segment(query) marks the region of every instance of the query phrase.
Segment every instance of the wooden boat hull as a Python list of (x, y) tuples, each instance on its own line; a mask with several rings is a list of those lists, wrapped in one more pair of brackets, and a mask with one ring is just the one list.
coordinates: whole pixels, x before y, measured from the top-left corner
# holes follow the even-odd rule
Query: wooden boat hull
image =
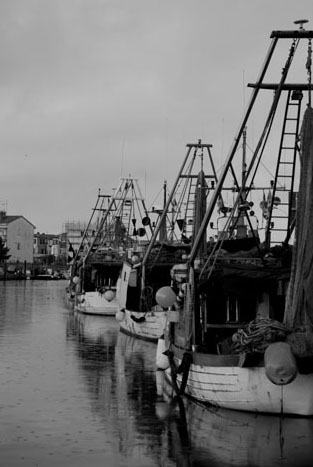
[[(298, 374), (294, 381), (282, 386), (273, 384), (266, 376), (264, 366), (242, 367), (225, 362), (226, 356), (203, 354), (194, 352), (192, 356), (192, 362), (189, 369), (187, 384), (185, 390), (185, 394), (199, 401), (223, 408), (243, 411), (279, 414), (283, 413), (287, 415), (313, 416), (313, 374)], [(182, 379), (182, 374), (177, 374), (177, 382), (180, 387)], [(174, 358), (177, 367), (183, 359)], [(168, 368), (166, 377), (171, 378), (170, 370)]]
[(161, 336), (163, 334), (166, 323), (167, 315), (167, 311), (150, 311), (144, 314), (139, 312), (132, 311), (125, 309), (124, 312), (124, 319), (120, 323), (120, 330), (124, 333), (144, 340), (156, 342)]
[(115, 316), (118, 308), (118, 304), (116, 298), (109, 302), (105, 299), (103, 295), (96, 291), (94, 292), (87, 292), (78, 296), (74, 307), (76, 311), (86, 314), (96, 315)]

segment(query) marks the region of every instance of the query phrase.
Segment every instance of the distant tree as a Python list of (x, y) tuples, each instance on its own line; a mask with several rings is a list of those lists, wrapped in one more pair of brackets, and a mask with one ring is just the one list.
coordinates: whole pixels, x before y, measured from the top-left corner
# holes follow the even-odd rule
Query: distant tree
[(9, 250), (10, 249), (6, 247), (3, 241), (2, 237), (0, 237), (0, 263), (1, 263), (10, 258), (12, 256), (8, 254)]

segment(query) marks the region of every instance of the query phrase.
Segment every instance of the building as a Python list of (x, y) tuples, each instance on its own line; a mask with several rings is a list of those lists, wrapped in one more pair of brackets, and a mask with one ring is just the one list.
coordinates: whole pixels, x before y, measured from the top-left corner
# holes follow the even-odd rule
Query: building
[(60, 257), (60, 235), (48, 234), (39, 232), (34, 234), (34, 257), (39, 258), (45, 256), (52, 256), (56, 259)]
[(7, 215), (5, 211), (0, 211), (0, 235), (5, 245), (9, 250), (10, 257), (6, 264), (14, 264), (19, 263), (28, 264), (32, 264), (34, 251), (33, 247), (34, 241), (34, 232), (35, 226), (23, 216), (19, 215)]
[(60, 235), (36, 232), (34, 236), (34, 252), (33, 275), (35, 276), (39, 274), (50, 274), (54, 273), (56, 274), (63, 273), (67, 268), (67, 259), (66, 255), (62, 255), (61, 247), (62, 243), (61, 240)]
[(63, 233), (61, 234), (62, 242), (63, 247), (65, 247), (67, 252), (71, 252), (71, 251), (75, 254), (78, 250), (81, 244), (81, 242), (85, 234), (86, 244), (90, 243), (94, 237), (95, 233), (95, 225), (88, 225), (87, 222), (75, 221), (66, 221), (63, 226)]
[[(63, 232), (59, 234), (42, 233), (38, 232), (34, 234), (34, 271), (42, 273), (44, 269), (48, 268), (57, 270), (62, 272), (67, 269), (70, 262), (79, 248), (87, 226), (87, 222), (69, 221), (63, 224)], [(87, 236), (89, 240), (94, 233), (89, 225), (88, 233)]]

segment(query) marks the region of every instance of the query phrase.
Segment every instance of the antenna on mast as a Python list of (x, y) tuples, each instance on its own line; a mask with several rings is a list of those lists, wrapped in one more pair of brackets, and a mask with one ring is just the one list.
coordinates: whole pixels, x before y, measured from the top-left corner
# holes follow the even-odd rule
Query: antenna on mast
[(304, 30), (303, 25), (304, 24), (308, 23), (308, 20), (304, 19), (302, 19), (294, 21), (294, 24), (299, 24), (299, 28), (300, 30)]

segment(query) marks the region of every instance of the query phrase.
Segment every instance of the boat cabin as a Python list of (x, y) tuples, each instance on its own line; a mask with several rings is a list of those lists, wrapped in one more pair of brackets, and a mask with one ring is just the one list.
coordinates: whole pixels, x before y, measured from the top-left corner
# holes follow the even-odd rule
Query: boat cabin
[(155, 298), (157, 291), (165, 286), (170, 286), (172, 281), (170, 272), (174, 265), (182, 256), (187, 255), (190, 250), (190, 246), (185, 244), (174, 245), (166, 244), (156, 244), (150, 254), (149, 261), (146, 263), (144, 287), (142, 284), (142, 264), (140, 263), (133, 265), (125, 261), (120, 277), (120, 282), (118, 288), (118, 300), (121, 308), (126, 308), (131, 311), (135, 311), (146, 312), (146, 311), (160, 308)]
[[(195, 298), (193, 340), (192, 344), (202, 351), (212, 354), (237, 354), (242, 353), (239, 330), (243, 329), (249, 323), (260, 318), (283, 322), (284, 311), (287, 289), (290, 275), (291, 252), (290, 247), (282, 248), (276, 247), (262, 260), (256, 256), (256, 248), (246, 251), (242, 250), (235, 252), (237, 240), (229, 240), (230, 247), (214, 265), (212, 271), (209, 266), (205, 271), (195, 270), (195, 280), (197, 287)], [(174, 305), (179, 309), (180, 318), (179, 322), (184, 324), (180, 331), (180, 324), (177, 322), (173, 336), (176, 345), (183, 347), (185, 343), (186, 329), (186, 321), (190, 312), (190, 304), (186, 296), (181, 306)], [(177, 281), (173, 285), (177, 295), (182, 289), (182, 284)]]
[(107, 252), (92, 254), (85, 263), (85, 267), (80, 270), (83, 275), (81, 279), (81, 284), (83, 284), (83, 293), (97, 291), (100, 293), (104, 293), (108, 290), (116, 290), (116, 285), (122, 265), (122, 258), (119, 257), (118, 252), (112, 251), (107, 251)]

